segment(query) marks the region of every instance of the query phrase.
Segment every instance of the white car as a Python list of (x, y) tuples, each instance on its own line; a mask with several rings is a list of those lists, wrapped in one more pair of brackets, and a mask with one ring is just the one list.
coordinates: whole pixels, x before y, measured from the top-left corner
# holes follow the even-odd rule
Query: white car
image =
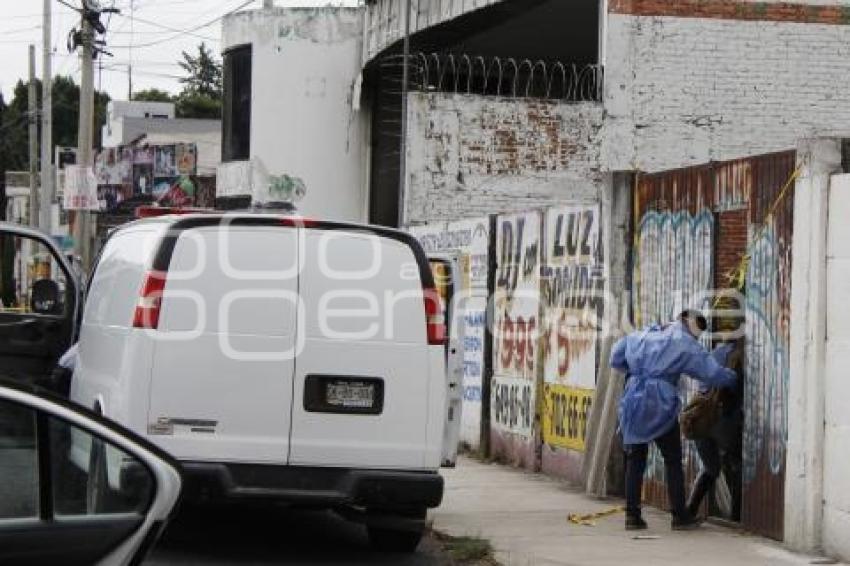
[[(3, 480), (0, 490), (0, 565), (127, 566), (140, 563), (153, 546), (166, 525), (179, 498), (181, 487), (179, 464), (154, 446), (112, 422), (27, 385), (0, 380), (0, 476)], [(111, 492), (111, 507), (95, 509), (89, 504), (88, 495), (106, 486), (99, 479), (98, 469), (90, 466), (78, 467), (69, 459), (68, 442), (70, 435), (85, 438), (90, 444), (103, 446), (119, 455), (128, 474), (124, 478), (121, 489)]]
[[(450, 384), (446, 372), (446, 332), (444, 315), (427, 258), (416, 240), (406, 233), (380, 227), (307, 220), (281, 214), (214, 214), (150, 217), (119, 228), (105, 243), (90, 280), (80, 330), (78, 358), (71, 385), (71, 399), (118, 422), (167, 451), (181, 462), (186, 480), (185, 496), (193, 499), (262, 500), (332, 508), (366, 524), (375, 546), (395, 550), (415, 550), (423, 530), (426, 510), (440, 505), (443, 493), (440, 463), (452, 464), (456, 446), (443, 446), (445, 427), (459, 427), (458, 414), (447, 410)], [(121, 456), (106, 450), (93, 455), (88, 443), (75, 441), (76, 462), (105, 461), (110, 487), (120, 488)]]

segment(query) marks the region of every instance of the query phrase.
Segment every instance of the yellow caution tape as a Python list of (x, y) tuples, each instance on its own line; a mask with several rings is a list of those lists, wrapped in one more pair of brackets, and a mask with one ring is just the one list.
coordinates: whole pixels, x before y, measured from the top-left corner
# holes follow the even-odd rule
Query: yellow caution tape
[(567, 520), (570, 523), (582, 526), (596, 526), (595, 520), (619, 514), (625, 511), (624, 507), (616, 507), (596, 513), (580, 515), (578, 514), (572, 514), (568, 515)]
[[(759, 241), (762, 235), (779, 206), (801, 173), (802, 169), (802, 164), (794, 170), (771, 205), (760, 226), (757, 232), (751, 240), (751, 246), (755, 246)], [(730, 271), (726, 276), (730, 287), (742, 292), (746, 282), (746, 276), (751, 256), (751, 252), (749, 248), (742, 258), (737, 267)]]

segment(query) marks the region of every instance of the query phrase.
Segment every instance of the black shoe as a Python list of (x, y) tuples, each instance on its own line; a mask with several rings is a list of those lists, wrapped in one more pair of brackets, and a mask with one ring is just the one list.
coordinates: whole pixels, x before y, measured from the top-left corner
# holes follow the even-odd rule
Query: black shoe
[(648, 524), (640, 517), (626, 517), (625, 527), (627, 531), (632, 531), (645, 530), (648, 528)]
[(671, 525), (671, 529), (674, 531), (688, 531), (697, 529), (702, 525), (702, 521), (692, 516), (690, 516), (683, 518), (673, 518)]

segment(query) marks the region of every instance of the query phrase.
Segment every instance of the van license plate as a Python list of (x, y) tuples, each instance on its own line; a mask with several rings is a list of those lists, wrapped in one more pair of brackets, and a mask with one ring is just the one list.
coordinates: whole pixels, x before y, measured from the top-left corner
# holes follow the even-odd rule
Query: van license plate
[(326, 400), (328, 405), (337, 407), (350, 408), (361, 408), (368, 409), (373, 407), (375, 402), (375, 388), (374, 384), (353, 382), (328, 382), (326, 385)]

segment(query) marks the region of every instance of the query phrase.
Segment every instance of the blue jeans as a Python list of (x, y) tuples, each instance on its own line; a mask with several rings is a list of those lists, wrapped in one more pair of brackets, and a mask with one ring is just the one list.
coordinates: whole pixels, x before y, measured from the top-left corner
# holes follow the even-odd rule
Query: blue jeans
[[(682, 461), (682, 442), (678, 422), (671, 430), (653, 441), (661, 453), (665, 464), (667, 491), (672, 514), (675, 518), (685, 519), (688, 515), (686, 510), (684, 476)], [(649, 444), (626, 445), (626, 514), (630, 517), (640, 517), (643, 480), (646, 467)]]

